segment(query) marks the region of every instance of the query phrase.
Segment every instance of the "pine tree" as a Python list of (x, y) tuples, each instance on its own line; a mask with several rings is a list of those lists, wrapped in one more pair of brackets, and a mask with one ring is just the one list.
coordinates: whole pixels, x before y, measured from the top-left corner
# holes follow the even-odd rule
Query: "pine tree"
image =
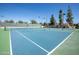
[(66, 20), (68, 24), (72, 26), (73, 24), (73, 18), (72, 11), (69, 5), (67, 12), (67, 19)]
[(50, 25), (56, 26), (54, 25), (56, 25), (56, 21), (53, 15), (52, 15), (50, 19)]

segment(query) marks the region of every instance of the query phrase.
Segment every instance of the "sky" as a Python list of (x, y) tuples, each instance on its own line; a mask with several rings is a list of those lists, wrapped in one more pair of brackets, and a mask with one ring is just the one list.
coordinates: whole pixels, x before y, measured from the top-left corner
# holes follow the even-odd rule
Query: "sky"
[[(59, 19), (59, 17), (58, 19), (59, 15), (59, 11), (60, 9), (63, 10), (63, 11), (66, 15), (67, 11), (69, 5), (70, 6), (72, 10), (72, 12), (74, 19), (73, 18), (74, 23), (79, 23), (79, 4), (77, 3), (0, 3), (0, 19), (1, 21), (8, 20), (13, 20), (18, 21), (19, 20), (26, 21), (35, 20), (39, 22), (49, 22), (50, 20), (51, 15), (53, 14), (55, 18), (55, 19), (58, 23)], [(65, 14), (64, 18), (64, 22), (66, 22), (66, 18), (67, 18)]]

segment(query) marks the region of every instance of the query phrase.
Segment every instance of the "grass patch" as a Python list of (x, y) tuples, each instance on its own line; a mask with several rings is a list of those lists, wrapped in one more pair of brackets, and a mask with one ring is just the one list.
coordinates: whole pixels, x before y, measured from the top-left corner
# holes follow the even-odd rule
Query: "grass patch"
[(59, 47), (51, 54), (54, 55), (79, 55), (79, 30), (77, 30), (71, 35), (72, 36), (68, 39)]
[(8, 31), (3, 31), (5, 30), (0, 28), (0, 55), (6, 55), (10, 54), (10, 49), (9, 36), (9, 31), (7, 30)]

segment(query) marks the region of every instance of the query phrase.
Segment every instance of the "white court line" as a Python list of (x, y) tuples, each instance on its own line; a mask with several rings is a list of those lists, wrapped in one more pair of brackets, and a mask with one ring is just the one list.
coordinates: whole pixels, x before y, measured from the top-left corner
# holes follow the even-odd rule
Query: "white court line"
[(10, 55), (12, 55), (12, 48), (11, 37), (10, 31), (9, 30), (9, 34), (10, 44)]
[(52, 53), (62, 44), (74, 33), (74, 31), (69, 35), (58, 45), (52, 50), (46, 55), (50, 55)]
[(49, 53), (49, 51), (48, 51), (36, 43), (24, 35), (20, 32), (18, 31), (14, 31), (16, 32), (23, 37), (35, 45), (40, 48), (47, 53)]

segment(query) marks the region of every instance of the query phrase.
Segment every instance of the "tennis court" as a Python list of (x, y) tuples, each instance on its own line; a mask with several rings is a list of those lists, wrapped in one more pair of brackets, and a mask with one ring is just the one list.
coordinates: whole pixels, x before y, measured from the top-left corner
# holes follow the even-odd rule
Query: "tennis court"
[(59, 44), (60, 46), (60, 43), (64, 42), (72, 32), (72, 30), (62, 29), (58, 30), (60, 29), (44, 29), (40, 28), (42, 29), (38, 28), (18, 28), (20, 29), (15, 28), (14, 29), (10, 29), (10, 36), (11, 34), (10, 39), (11, 40), (10, 44), (11, 42), (10, 47), (10, 54), (17, 55), (47, 55), (54, 51), (58, 46)]

